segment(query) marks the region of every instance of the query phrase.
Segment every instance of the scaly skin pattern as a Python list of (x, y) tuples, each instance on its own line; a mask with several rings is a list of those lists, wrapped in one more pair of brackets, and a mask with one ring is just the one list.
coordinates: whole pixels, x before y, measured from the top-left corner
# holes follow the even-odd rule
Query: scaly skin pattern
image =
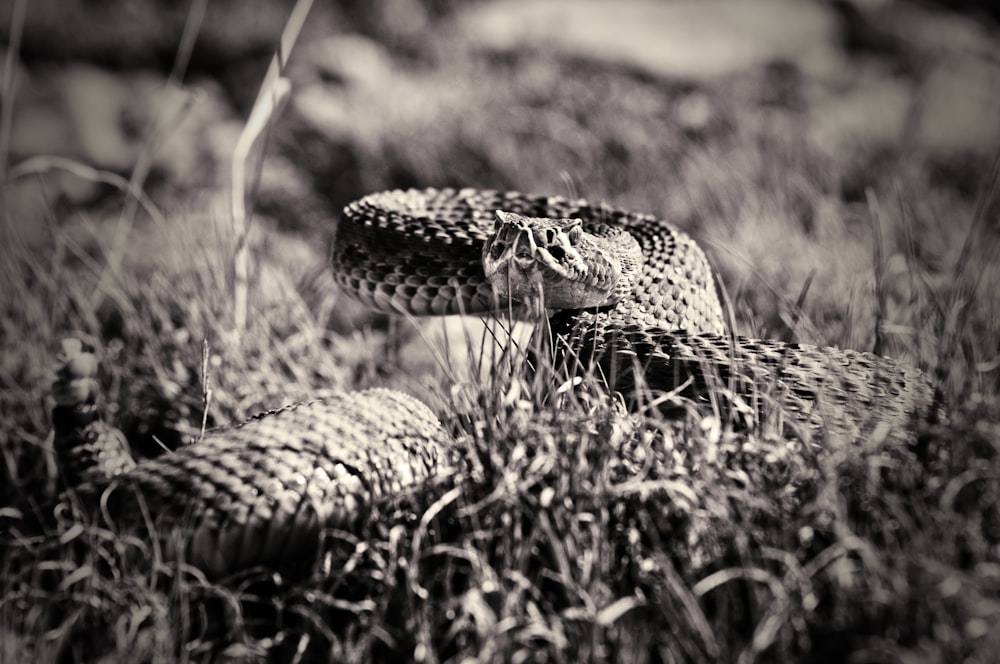
[(102, 493), (112, 527), (134, 531), (151, 524), (170, 557), (181, 558), (215, 577), (254, 565), (298, 560), (318, 551), (323, 528), (359, 529), (372, 506), (420, 489), (432, 476), (439, 478), (456, 471), (451, 462), (454, 444), (432, 412), (418, 400), (392, 390), (374, 389), (293, 405), (258, 415), (240, 424), (207, 432), (201, 439), (172, 453), (136, 464), (121, 443), (120, 435), (101, 421), (94, 402), (97, 363), (92, 350), (74, 339), (66, 341), (56, 363), (54, 442), (63, 478), (92, 505)]
[(605, 205), (560, 197), (473, 189), (430, 189), (379, 192), (349, 204), (338, 226), (332, 254), (333, 274), (344, 292), (378, 311), (423, 315), (496, 312), (506, 309), (483, 272), (482, 249), (493, 233), (498, 210), (527, 217), (580, 219), (584, 230), (600, 236), (608, 224), (627, 229), (641, 247), (644, 259), (630, 297), (622, 297), (616, 307), (619, 315), (638, 324), (692, 332), (721, 333), (724, 328), (722, 311), (714, 286), (712, 271), (701, 248), (687, 235), (659, 218)]
[[(561, 308), (575, 296), (582, 305), (556, 313), (549, 319), (557, 362), (565, 362), (574, 374), (599, 370), (611, 389), (626, 394), (633, 406), (642, 400), (643, 392), (671, 392), (704, 402), (722, 402), (752, 412), (755, 421), (769, 412), (780, 412), (788, 419), (785, 433), (802, 439), (819, 432), (854, 441), (877, 432), (896, 439), (908, 436), (914, 419), (928, 416), (934, 410), (934, 392), (925, 375), (901, 362), (855, 351), (725, 335), (722, 312), (707, 257), (689, 236), (655, 217), (579, 200), (473, 189), (382, 191), (347, 206), (333, 254), (334, 271), (344, 291), (377, 309), (427, 314), (506, 310), (493, 291), (523, 296), (543, 274), (542, 293), (554, 293)], [(589, 274), (577, 268), (574, 254), (564, 246), (574, 234), (550, 232), (573, 225), (551, 221), (578, 219), (583, 230), (615, 256), (633, 291), (624, 297), (606, 277), (603, 261)], [(641, 247), (642, 264), (634, 265), (628, 244), (610, 240), (621, 230), (627, 231)], [(573, 246), (582, 254), (593, 253), (591, 237)], [(609, 297), (605, 306), (590, 306), (601, 287)], [(445, 263), (426, 270), (422, 265), (435, 259)], [(550, 267), (565, 256), (565, 269)], [(507, 282), (516, 277), (522, 281), (512, 287)]]
[[(334, 274), (344, 292), (377, 310), (422, 315), (493, 312), (506, 310), (484, 271), (483, 256), (522, 261), (523, 274), (534, 274), (520, 248), (545, 248), (546, 278), (587, 278), (587, 298), (600, 283), (615, 291), (606, 306), (561, 311), (549, 319), (557, 357), (574, 373), (596, 372), (634, 407), (656, 392), (673, 391), (680, 397), (721, 404), (755, 422), (773, 412), (786, 419), (782, 432), (804, 441), (820, 434), (853, 442), (873, 438), (905, 440), (914, 419), (931, 415), (934, 393), (924, 374), (892, 360), (854, 351), (726, 336), (712, 272), (703, 251), (687, 235), (654, 217), (578, 200), (481, 189), (382, 191), (348, 205), (338, 228), (332, 256)], [(164, 457), (135, 464), (117, 433), (102, 423), (96, 405), (96, 361), (90, 348), (73, 341), (65, 343), (58, 365), (53, 414), (56, 450), (66, 483), (84, 494), (106, 493), (107, 515), (133, 528), (151, 521), (158, 532), (174, 534), (172, 553), (215, 575), (253, 565), (281, 561), (318, 548), (323, 528), (358, 529), (372, 506), (408, 493), (426, 495), (442, 479), (465, 477), (459, 448), (425, 405), (408, 396), (388, 390), (371, 390), (295, 405), (260, 415), (234, 427), (209, 432), (198, 441)], [(642, 250), (641, 264), (626, 256), (605, 263), (628, 267), (631, 293), (623, 294), (605, 269), (563, 269), (555, 264), (576, 245), (575, 223), (556, 224), (560, 232), (534, 232), (530, 219), (580, 219), (580, 228), (599, 240), (626, 230)], [(491, 243), (497, 217), (530, 225), (510, 234), (511, 242), (493, 253)], [(490, 270), (511, 275), (501, 264)]]
[[(944, 417), (937, 407), (934, 388), (925, 373), (898, 361), (858, 351), (735, 336), (708, 334), (680, 334), (654, 328), (612, 322), (584, 329), (558, 317), (552, 324), (562, 341), (563, 360), (570, 363), (570, 372), (598, 372), (611, 388), (622, 393), (633, 410), (668, 392), (684, 399), (723, 407), (724, 412), (750, 424), (770, 416), (780, 417), (784, 436), (824, 444), (832, 440), (848, 443), (876, 436), (897, 443), (910, 439), (915, 421)], [(660, 408), (666, 411), (680, 404), (678, 399), (665, 401)]]

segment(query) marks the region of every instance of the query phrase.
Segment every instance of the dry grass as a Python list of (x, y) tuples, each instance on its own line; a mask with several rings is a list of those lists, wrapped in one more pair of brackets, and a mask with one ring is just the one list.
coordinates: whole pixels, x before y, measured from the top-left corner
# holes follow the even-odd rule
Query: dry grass
[[(843, 161), (810, 148), (789, 107), (747, 109), (730, 103), (727, 80), (705, 90), (717, 114), (694, 135), (668, 131), (620, 100), (659, 88), (626, 72), (567, 73), (568, 65), (541, 60), (531, 68), (500, 63), (465, 79), (452, 70), (413, 84), (425, 93), (462, 79), (480, 109), (426, 131), (409, 123), (397, 136), (377, 131), (384, 118), (366, 113), (364, 132), (387, 137), (368, 159), (399, 163), (398, 180), (408, 183), (420, 172), (434, 184), (485, 184), (562, 192), (567, 162), (580, 193), (669, 214), (701, 237), (718, 264), (742, 331), (871, 349), (907, 359), (933, 373), (951, 410), (948, 423), (919, 426), (908, 446), (863, 445), (811, 455), (789, 445), (768, 426), (736, 431), (701, 404), (670, 420), (652, 412), (626, 421), (595, 380), (553, 395), (565, 376), (496, 371), (461, 389), (439, 384), (442, 402), (468, 412), (474, 424), (466, 443), (474, 480), (430, 488), (413, 503), (387, 508), (365, 533), (329, 533), (328, 554), (307, 570), (254, 570), (214, 583), (176, 566), (139, 564), (145, 544), (90, 526), (55, 491), (46, 408), (50, 361), (61, 337), (76, 331), (98, 339), (105, 349), (103, 385), (108, 420), (125, 431), (138, 454), (154, 455), (200, 430), (326, 390), (398, 381), (380, 330), (342, 334), (331, 330), (331, 311), (342, 304), (324, 288), (322, 251), (258, 225), (249, 242), (253, 274), (247, 287), (246, 332), (234, 336), (235, 241), (217, 218), (165, 209), (162, 223), (137, 222), (128, 237), (116, 237), (113, 224), (84, 212), (69, 226), (53, 211), (43, 232), (29, 232), (6, 210), (0, 245), (3, 355), (0, 359), (0, 438), (4, 479), (0, 493), (0, 660), (85, 661), (241, 659), (483, 661), (992, 661), (1000, 622), (1000, 425), (996, 222), (1000, 194), (995, 165), (973, 155), (950, 163), (928, 155), (886, 158), (883, 147), (859, 146)], [(582, 124), (560, 134), (564, 153), (540, 136), (570, 118)], [(533, 112), (539, 89), (566, 85), (542, 114)], [(678, 88), (650, 101), (668, 118)], [(467, 182), (469, 159), (477, 159), (488, 182)], [(491, 101), (522, 99), (520, 113)], [(497, 117), (510, 124), (491, 143)], [(119, 269), (108, 255), (128, 246)], [(364, 187), (392, 186), (378, 173)], [(610, 89), (604, 108), (587, 101)], [(802, 302), (795, 301), (810, 275), (816, 275)], [(876, 260), (872, 234), (883, 238)]]

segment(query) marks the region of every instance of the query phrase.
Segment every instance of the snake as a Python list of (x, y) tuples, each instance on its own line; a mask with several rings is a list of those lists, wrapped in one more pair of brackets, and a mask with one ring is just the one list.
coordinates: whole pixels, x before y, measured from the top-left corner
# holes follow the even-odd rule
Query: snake
[[(783, 435), (815, 445), (866, 440), (905, 441), (912, 437), (915, 423), (931, 418), (940, 405), (930, 378), (905, 362), (864, 352), (740, 336), (727, 331), (714, 273), (704, 251), (689, 235), (656, 216), (581, 199), (479, 189), (432, 188), (383, 191), (347, 204), (332, 241), (331, 266), (340, 291), (377, 311), (415, 316), (494, 314), (515, 310), (542, 312), (542, 328), (554, 351), (547, 359), (571, 374), (599, 377), (609, 394), (619, 395), (633, 413), (653, 404), (668, 415), (684, 403), (721, 404), (751, 422), (776, 415)], [(455, 434), (419, 399), (395, 390), (375, 388), (289, 405), (204, 434), (200, 439), (169, 454), (136, 463), (121, 435), (103, 421), (99, 401), (97, 348), (73, 337), (64, 341), (56, 360), (52, 415), (56, 461), (65, 486), (117, 527), (163, 533), (164, 555), (183, 560), (215, 577), (252, 566), (279, 564), (319, 550), (328, 529), (358, 530), (379, 514), (378, 507), (410, 494), (431, 495), (440, 480), (459, 481), (468, 470)]]

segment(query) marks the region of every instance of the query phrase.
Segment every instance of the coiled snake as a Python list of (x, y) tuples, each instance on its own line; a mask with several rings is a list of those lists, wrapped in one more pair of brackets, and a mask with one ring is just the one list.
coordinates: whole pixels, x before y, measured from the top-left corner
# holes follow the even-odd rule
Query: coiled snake
[[(759, 417), (771, 408), (785, 419), (786, 434), (806, 440), (817, 434), (854, 441), (872, 435), (905, 440), (915, 419), (930, 414), (934, 391), (923, 373), (893, 360), (855, 351), (727, 336), (710, 266), (701, 250), (687, 235), (655, 217), (579, 200), (480, 190), (430, 190), (384, 191), (349, 204), (337, 231), (332, 258), (335, 277), (344, 292), (377, 310), (425, 315), (502, 311), (510, 299), (557, 311), (549, 320), (559, 359), (570, 371), (596, 371), (634, 407), (652, 390), (673, 390), (686, 397), (748, 405)], [(70, 339), (58, 357), (53, 416), (56, 454), (64, 481), (88, 497), (107, 491), (104, 510), (121, 523), (151, 522), (175, 535), (169, 550), (215, 576), (253, 564), (278, 562), (317, 548), (322, 527), (357, 528), (371, 505), (464, 470), (456, 443), (424, 403), (398, 392), (378, 388), (266, 412), (232, 428), (215, 430), (170, 456), (135, 464), (119, 436), (102, 423), (96, 404), (96, 362), (91, 348)]]

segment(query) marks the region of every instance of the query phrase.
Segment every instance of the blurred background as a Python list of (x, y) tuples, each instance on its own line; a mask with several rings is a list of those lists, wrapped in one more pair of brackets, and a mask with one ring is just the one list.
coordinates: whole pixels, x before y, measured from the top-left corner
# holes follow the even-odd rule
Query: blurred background
[[(326, 244), (343, 204), (370, 192), (394, 187), (473, 186), (588, 197), (662, 215), (700, 239), (716, 265), (745, 331), (772, 336), (784, 334), (791, 302), (813, 275), (806, 310), (812, 324), (802, 340), (869, 348), (873, 331), (873, 216), (888, 236), (884, 263), (890, 277), (907, 271), (907, 238), (919, 237), (918, 260), (931, 281), (949, 275), (1000, 142), (1000, 46), (994, 5), (871, 0), (618, 1), (349, 0), (315, 3), (285, 71), (293, 86), (289, 103), (272, 122), (251, 203), (255, 226), (255, 279), (267, 282), (268, 266), (301, 289), (325, 290)], [(28, 247), (79, 227), (116, 237), (137, 280), (163, 247), (146, 231), (183, 218), (227, 234), (232, 153), (293, 3), (288, 0), (194, 0), (188, 3), (33, 0), (0, 8), (0, 33), (19, 42), (19, 59), (6, 58), (5, 108), (3, 214)], [(347, 331), (368, 314), (336, 307), (330, 325)], [(140, 206), (126, 198), (126, 182), (147, 195)]]
[[(20, 564), (68, 560), (65, 577), (37, 577), (60, 591), (24, 586), (28, 603), (0, 602), (0, 659), (20, 660), (75, 635), (125, 644), (158, 603), (113, 588), (105, 604), (80, 591), (75, 526), (49, 529), (56, 487), (48, 411), (54, 350), (67, 333), (93, 338), (103, 350), (101, 384), (106, 421), (124, 432), (137, 456), (154, 456), (198, 437), (203, 429), (327, 391), (386, 385), (442, 395), (435, 408), (486, 392), (496, 381), (463, 382), (441, 370), (440, 349), (466, 338), (449, 322), (393, 323), (339, 297), (327, 266), (329, 242), (344, 204), (368, 193), (394, 187), (483, 187), (584, 197), (662, 216), (696, 237), (717, 269), (739, 333), (881, 352), (930, 371), (953, 407), (952, 422), (887, 458), (876, 434), (866, 450), (822, 457), (772, 452), (770, 433), (722, 438), (740, 451), (721, 452), (702, 421), (679, 482), (691, 496), (664, 510), (663, 558), (680, 561), (670, 577), (636, 633), (702, 633), (675, 587), (694, 587), (736, 559), (773, 572), (785, 599), (772, 603), (756, 575), (714, 603), (712, 627), (729, 653), (772, 639), (811, 662), (828, 646), (830, 661), (993, 662), (997, 651), (1000, 505), (996, 468), (1000, 377), (1000, 43), (996, 3), (883, 0), (316, 0), (286, 66), (291, 93), (250, 165), (250, 266), (246, 328), (236, 325), (237, 242), (230, 202), (233, 153), (294, 3), (286, 0), (1, 0), (0, 13), (0, 501), (4, 532), (46, 532), (49, 540), (6, 538), (0, 550), (0, 582), (20, 588)], [(617, 601), (596, 613), (590, 597), (636, 597), (637, 587), (617, 552), (580, 613), (539, 613), (517, 570), (498, 585), (526, 643), (568, 626), (566, 652), (589, 647), (578, 631), (631, 612)], [(547, 533), (525, 546), (552, 539), (549, 523), (568, 525), (588, 560), (592, 522), (572, 513), (586, 502), (552, 500), (552, 510), (518, 498), (522, 515)], [(481, 624), (469, 605), (388, 600), (386, 610), (426, 604), (448, 645)], [(414, 653), (412, 623), (395, 630), (394, 616), (364, 616), (377, 641), (384, 621), (403, 652)], [(290, 587), (287, 615), (312, 616), (312, 595)], [(396, 536), (371, 548), (398, 571)], [(621, 573), (626, 595), (608, 594)], [(484, 417), (495, 412), (492, 399), (481, 400)]]

